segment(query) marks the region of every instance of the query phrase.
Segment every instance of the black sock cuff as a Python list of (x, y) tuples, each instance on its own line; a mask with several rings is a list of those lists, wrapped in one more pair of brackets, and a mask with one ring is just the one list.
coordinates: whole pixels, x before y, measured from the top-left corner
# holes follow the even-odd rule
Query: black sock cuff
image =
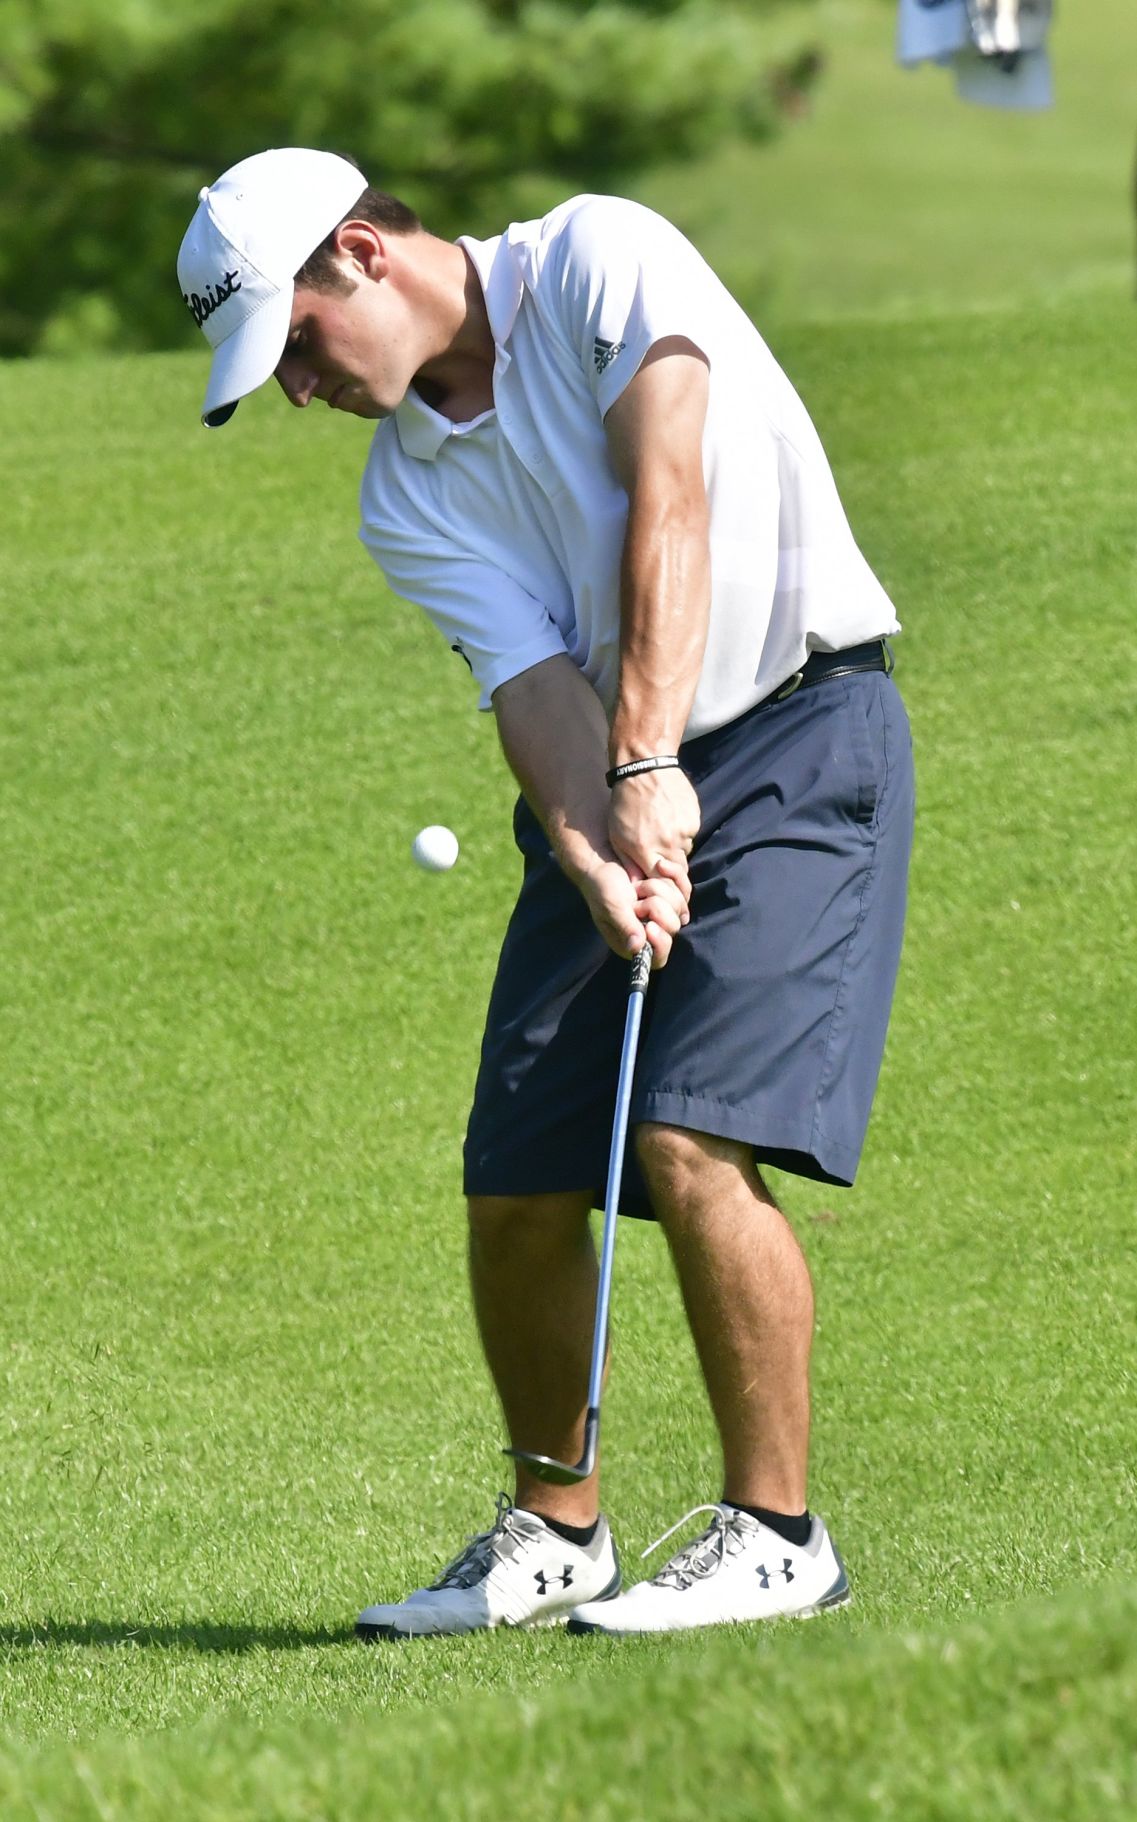
[(745, 1505), (724, 1495), (722, 1502), (748, 1514), (796, 1547), (804, 1547), (808, 1541), (812, 1527), (812, 1515), (807, 1508), (801, 1515), (789, 1515), (776, 1512), (769, 1509)]
[(580, 1548), (585, 1548), (594, 1540), (599, 1524), (599, 1517), (588, 1527), (575, 1527), (553, 1519), (538, 1513), (547, 1528), (566, 1541)]

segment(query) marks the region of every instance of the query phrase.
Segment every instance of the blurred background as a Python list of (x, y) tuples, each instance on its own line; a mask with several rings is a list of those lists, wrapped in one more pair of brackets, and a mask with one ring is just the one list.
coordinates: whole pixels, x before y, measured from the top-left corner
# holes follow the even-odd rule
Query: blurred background
[(189, 347), (196, 339), (173, 280), (174, 256), (199, 188), (237, 159), (274, 143), (308, 143), (351, 153), (378, 185), (403, 196), (438, 233), (489, 233), (581, 189), (630, 193), (658, 207), (684, 227), (752, 310), (783, 318), (982, 306), (1131, 281), (1133, 147), (1137, 124), (1133, 0), (1058, 6), (1051, 36), (1056, 105), (1032, 114), (964, 102), (945, 68), (896, 66), (897, 10), (885, 0), (733, 0), (727, 5), (695, 0), (323, 0), (5, 0), (0, 82), (0, 355)]

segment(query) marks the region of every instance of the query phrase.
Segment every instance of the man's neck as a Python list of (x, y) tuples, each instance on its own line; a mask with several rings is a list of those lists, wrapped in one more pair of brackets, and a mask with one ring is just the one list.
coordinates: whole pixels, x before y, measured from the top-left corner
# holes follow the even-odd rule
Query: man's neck
[(449, 339), (440, 353), (426, 361), (415, 375), (414, 386), (426, 403), (454, 422), (466, 422), (493, 407), (492, 377), (495, 358), (495, 347), (482, 288), (476, 269), (462, 248), (448, 243), (439, 261), (439, 275), (447, 301)]

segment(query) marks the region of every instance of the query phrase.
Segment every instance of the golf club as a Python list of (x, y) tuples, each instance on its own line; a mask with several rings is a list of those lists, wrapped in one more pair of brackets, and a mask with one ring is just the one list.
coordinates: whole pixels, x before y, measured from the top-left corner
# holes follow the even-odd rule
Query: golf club
[(538, 1479), (553, 1484), (571, 1484), (588, 1479), (594, 1471), (597, 1455), (602, 1381), (607, 1342), (608, 1318), (617, 1217), (634, 1069), (643, 1009), (653, 958), (652, 946), (647, 942), (631, 961), (631, 977), (619, 1071), (605, 1202), (601, 1252), (585, 1422), (584, 1453), (574, 1465), (510, 1446), (502, 1452), (523, 1464)]

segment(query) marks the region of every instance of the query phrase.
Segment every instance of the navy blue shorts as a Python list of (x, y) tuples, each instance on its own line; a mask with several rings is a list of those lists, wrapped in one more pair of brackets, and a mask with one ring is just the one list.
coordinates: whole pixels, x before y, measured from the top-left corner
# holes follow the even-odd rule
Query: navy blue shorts
[[(699, 794), (703, 821), (690, 858), (692, 916), (648, 990), (630, 1120), (659, 1122), (749, 1143), (758, 1163), (847, 1187), (854, 1180), (876, 1086), (902, 941), (914, 807), (911, 741), (904, 706), (890, 677), (873, 672), (825, 680), (683, 745), (681, 759)], [(602, 1207), (630, 966), (599, 937), (580, 892), (563, 875), (529, 806), (519, 801), (513, 824), (525, 871), (493, 987), (465, 1150), (466, 1194), (511, 1196), (587, 1189)], [(651, 1217), (649, 1199), (629, 1144), (620, 1212)]]

